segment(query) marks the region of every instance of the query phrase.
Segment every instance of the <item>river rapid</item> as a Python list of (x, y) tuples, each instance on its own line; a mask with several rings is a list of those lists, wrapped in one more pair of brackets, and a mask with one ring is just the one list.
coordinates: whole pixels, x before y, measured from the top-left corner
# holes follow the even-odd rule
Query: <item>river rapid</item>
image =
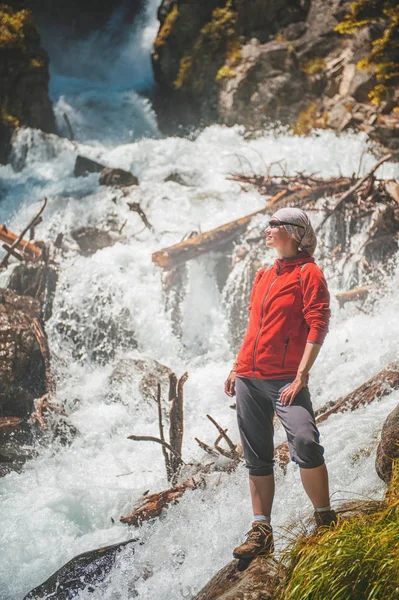
[[(205, 415), (209, 412), (238, 441), (236, 414), (222, 388), (235, 355), (230, 343), (228, 316), (229, 299), (217, 285), (214, 256), (207, 255), (188, 262), (186, 287), (181, 309), (181, 336), (175, 335), (165, 302), (160, 269), (150, 260), (153, 252), (177, 242), (192, 230), (205, 231), (264, 207), (265, 199), (256, 191), (243, 192), (238, 184), (225, 178), (231, 173), (251, 169), (260, 174), (272, 161), (283, 161), (287, 174), (314, 173), (324, 177), (354, 174), (360, 165), (363, 174), (376, 162), (363, 134), (320, 131), (308, 138), (296, 137), (283, 129), (263, 132), (248, 140), (242, 127), (211, 126), (186, 138), (161, 136), (150, 102), (139, 93), (151, 85), (149, 50), (156, 31), (155, 2), (149, 2), (141, 26), (131, 34), (109, 74), (97, 73), (93, 81), (88, 75), (98, 37), (87, 43), (87, 72), (81, 71), (78, 78), (53, 71), (50, 90), (60, 128), (66, 111), (76, 135), (76, 142), (26, 129), (14, 141), (14, 157), (25, 157), (19, 173), (10, 166), (0, 166), (1, 222), (19, 232), (47, 197), (49, 201), (35, 237), (47, 241), (80, 225), (123, 229), (123, 240), (88, 257), (79, 255), (73, 242), (60, 259), (59, 279), (52, 318), (46, 323), (59, 401), (80, 433), (68, 447), (55, 443), (43, 448), (19, 473), (11, 473), (0, 481), (1, 524), (0, 600), (18, 600), (78, 553), (137, 536), (140, 543), (122, 552), (115, 568), (93, 594), (83, 590), (78, 598), (163, 600), (191, 598), (231, 557), (232, 548), (241, 541), (252, 519), (247, 472), (243, 463), (231, 474), (221, 472), (207, 488), (187, 492), (177, 505), (169, 506), (161, 517), (136, 529), (119, 523), (119, 516), (128, 514), (147, 489), (152, 493), (168, 487), (160, 445), (127, 440), (128, 434), (158, 435), (156, 404), (143, 398), (136, 381), (110, 379), (115, 368), (130, 358), (152, 358), (171, 368), (180, 377), (186, 370), (183, 459), (200, 461), (204, 455), (194, 438), (213, 444), (216, 430)], [(343, 289), (331, 268), (324, 270), (330, 288), (332, 317), (328, 336), (311, 371), (309, 385), (314, 408), (343, 396), (394, 360), (399, 352), (399, 266), (368, 314), (350, 302), (340, 309), (334, 295)], [(373, 468), (382, 422), (399, 401), (398, 391), (354, 412), (333, 415), (319, 427), (329, 473), (333, 506), (352, 497), (381, 498), (385, 487)], [(290, 462), (286, 475), (276, 468), (276, 493), (272, 516), (278, 548), (284, 546), (284, 526), (312, 515), (312, 508), (300, 482), (299, 468)], [(77, 153), (105, 164), (130, 170), (141, 182), (127, 196), (98, 184), (98, 173), (75, 179), (73, 171)], [(154, 230), (145, 228), (138, 214), (128, 209), (127, 202), (139, 202)], [(386, 162), (378, 171), (378, 177), (398, 177), (399, 166)], [(189, 186), (163, 180), (178, 169)], [(78, 356), (66, 332), (73, 328), (82, 348)], [(101, 342), (101, 361), (93, 359), (93, 351), (99, 349), (98, 327), (107, 332)], [(136, 63), (132, 58), (131, 81), (123, 77), (133, 49), (137, 49)], [(286, 439), (281, 427), (276, 430), (276, 444)], [(265, 248), (265, 261), (274, 261), (274, 251)], [(8, 272), (0, 274), (0, 286), (7, 285)], [(362, 234), (353, 243), (362, 244)], [(167, 406), (167, 388), (162, 393)]]

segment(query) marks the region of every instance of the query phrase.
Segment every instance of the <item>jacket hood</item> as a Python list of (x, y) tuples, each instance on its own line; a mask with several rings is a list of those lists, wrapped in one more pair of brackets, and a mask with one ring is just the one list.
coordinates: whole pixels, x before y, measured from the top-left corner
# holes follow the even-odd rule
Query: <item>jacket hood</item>
[(314, 257), (305, 251), (299, 251), (295, 257), (291, 258), (276, 258), (273, 264), (277, 274), (286, 269), (296, 265), (310, 262), (315, 263)]

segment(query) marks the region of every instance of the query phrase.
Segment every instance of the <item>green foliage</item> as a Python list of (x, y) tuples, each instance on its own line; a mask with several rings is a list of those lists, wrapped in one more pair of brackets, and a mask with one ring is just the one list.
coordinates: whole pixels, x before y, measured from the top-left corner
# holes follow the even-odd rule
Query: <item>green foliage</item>
[(373, 511), (366, 510), (358, 516), (340, 521), (336, 527), (322, 528), (321, 532), (294, 540), (284, 552), (283, 557), (287, 567), (285, 580), (279, 586), (277, 598), (284, 600), (391, 600), (396, 600), (399, 596), (399, 460), (395, 460), (392, 480), (382, 503), (376, 503)]
[(399, 6), (397, 0), (359, 0), (351, 4), (350, 13), (345, 16), (344, 20), (336, 26), (335, 30), (343, 34), (353, 34), (361, 27), (371, 24), (384, 25), (383, 33), (372, 42), (372, 50), (365, 58), (358, 62), (358, 68), (363, 69), (373, 67), (376, 75), (377, 84), (369, 94), (369, 99), (377, 104), (391, 96), (393, 86), (399, 85)]
[(28, 37), (34, 33), (37, 33), (37, 29), (33, 20), (31, 11), (26, 9), (18, 11), (13, 10), (11, 7), (5, 4), (0, 4), (0, 49), (18, 49), (26, 52), (26, 44)]

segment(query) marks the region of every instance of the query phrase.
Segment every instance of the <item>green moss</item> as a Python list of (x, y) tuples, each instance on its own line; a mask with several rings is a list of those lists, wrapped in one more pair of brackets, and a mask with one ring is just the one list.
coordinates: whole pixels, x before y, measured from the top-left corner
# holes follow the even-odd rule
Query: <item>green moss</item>
[(395, 460), (392, 480), (387, 490), (383, 502), (375, 502), (360, 514), (339, 522), (334, 528), (324, 528), (315, 534), (293, 539), (288, 545), (282, 555), (282, 562), (286, 568), (284, 581), (279, 584), (276, 599), (285, 600), (396, 600), (399, 596), (399, 460)]
[(4, 4), (0, 4), (0, 50), (5, 49), (18, 49), (26, 52), (26, 42), (30, 35), (38, 32), (33, 20), (31, 11), (26, 9), (18, 11), (13, 10), (10, 6)]
[(215, 79), (218, 83), (222, 82), (226, 79), (233, 78), (237, 76), (237, 73), (231, 67), (227, 65), (223, 65), (218, 71), (216, 75)]
[(351, 4), (350, 11), (340, 23), (334, 29), (343, 34), (352, 34), (365, 25), (386, 23), (383, 34), (372, 42), (372, 50), (366, 57), (358, 62), (357, 66), (361, 69), (374, 68), (377, 80), (377, 84), (369, 94), (369, 99), (374, 103), (378, 103), (392, 96), (394, 86), (399, 85), (399, 8), (397, 0), (359, 0)]
[(305, 135), (309, 133), (314, 127), (321, 126), (317, 121), (317, 103), (310, 103), (308, 107), (299, 113), (298, 117), (297, 122), (293, 127), (293, 133), (297, 135)]
[[(237, 0), (227, 0), (225, 6), (214, 10), (210, 21), (203, 26), (192, 47), (181, 60), (178, 73), (174, 83), (175, 87), (179, 89), (185, 86), (191, 85), (193, 90), (198, 91), (202, 89), (210, 73), (214, 72), (215, 81), (219, 82), (233, 65), (237, 64), (241, 58), (241, 49), (238, 39), (237, 19), (238, 13), (236, 8)], [(225, 65), (226, 69), (221, 70)]]
[(193, 59), (191, 56), (187, 55), (182, 58), (180, 62), (178, 74), (174, 82), (174, 85), (176, 89), (182, 88), (186, 82), (190, 79), (192, 75), (192, 71)]
[(327, 64), (325, 60), (325, 59), (317, 57), (305, 61), (301, 67), (302, 71), (309, 75), (313, 75), (321, 71), (325, 68)]
[(154, 43), (154, 47), (158, 48), (166, 43), (172, 32), (176, 22), (180, 16), (178, 6), (175, 4), (170, 12), (167, 16), (161, 28)]
[(45, 66), (44, 63), (44, 61), (36, 58), (32, 58), (30, 62), (30, 66), (34, 68), (41, 68)]
[(20, 121), (19, 120), (16, 116), (12, 115), (6, 111), (5, 107), (2, 107), (0, 111), (0, 121), (6, 122), (7, 123), (11, 125), (15, 128), (19, 126), (20, 125)]

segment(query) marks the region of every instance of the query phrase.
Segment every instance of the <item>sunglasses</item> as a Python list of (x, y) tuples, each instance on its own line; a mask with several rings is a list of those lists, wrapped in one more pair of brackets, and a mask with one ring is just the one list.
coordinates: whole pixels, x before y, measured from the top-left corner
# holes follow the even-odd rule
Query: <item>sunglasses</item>
[(305, 226), (293, 223), (291, 223), (280, 221), (279, 222), (275, 221), (270, 221), (267, 227), (274, 228), (278, 228), (283, 225), (289, 225), (305, 228)]

